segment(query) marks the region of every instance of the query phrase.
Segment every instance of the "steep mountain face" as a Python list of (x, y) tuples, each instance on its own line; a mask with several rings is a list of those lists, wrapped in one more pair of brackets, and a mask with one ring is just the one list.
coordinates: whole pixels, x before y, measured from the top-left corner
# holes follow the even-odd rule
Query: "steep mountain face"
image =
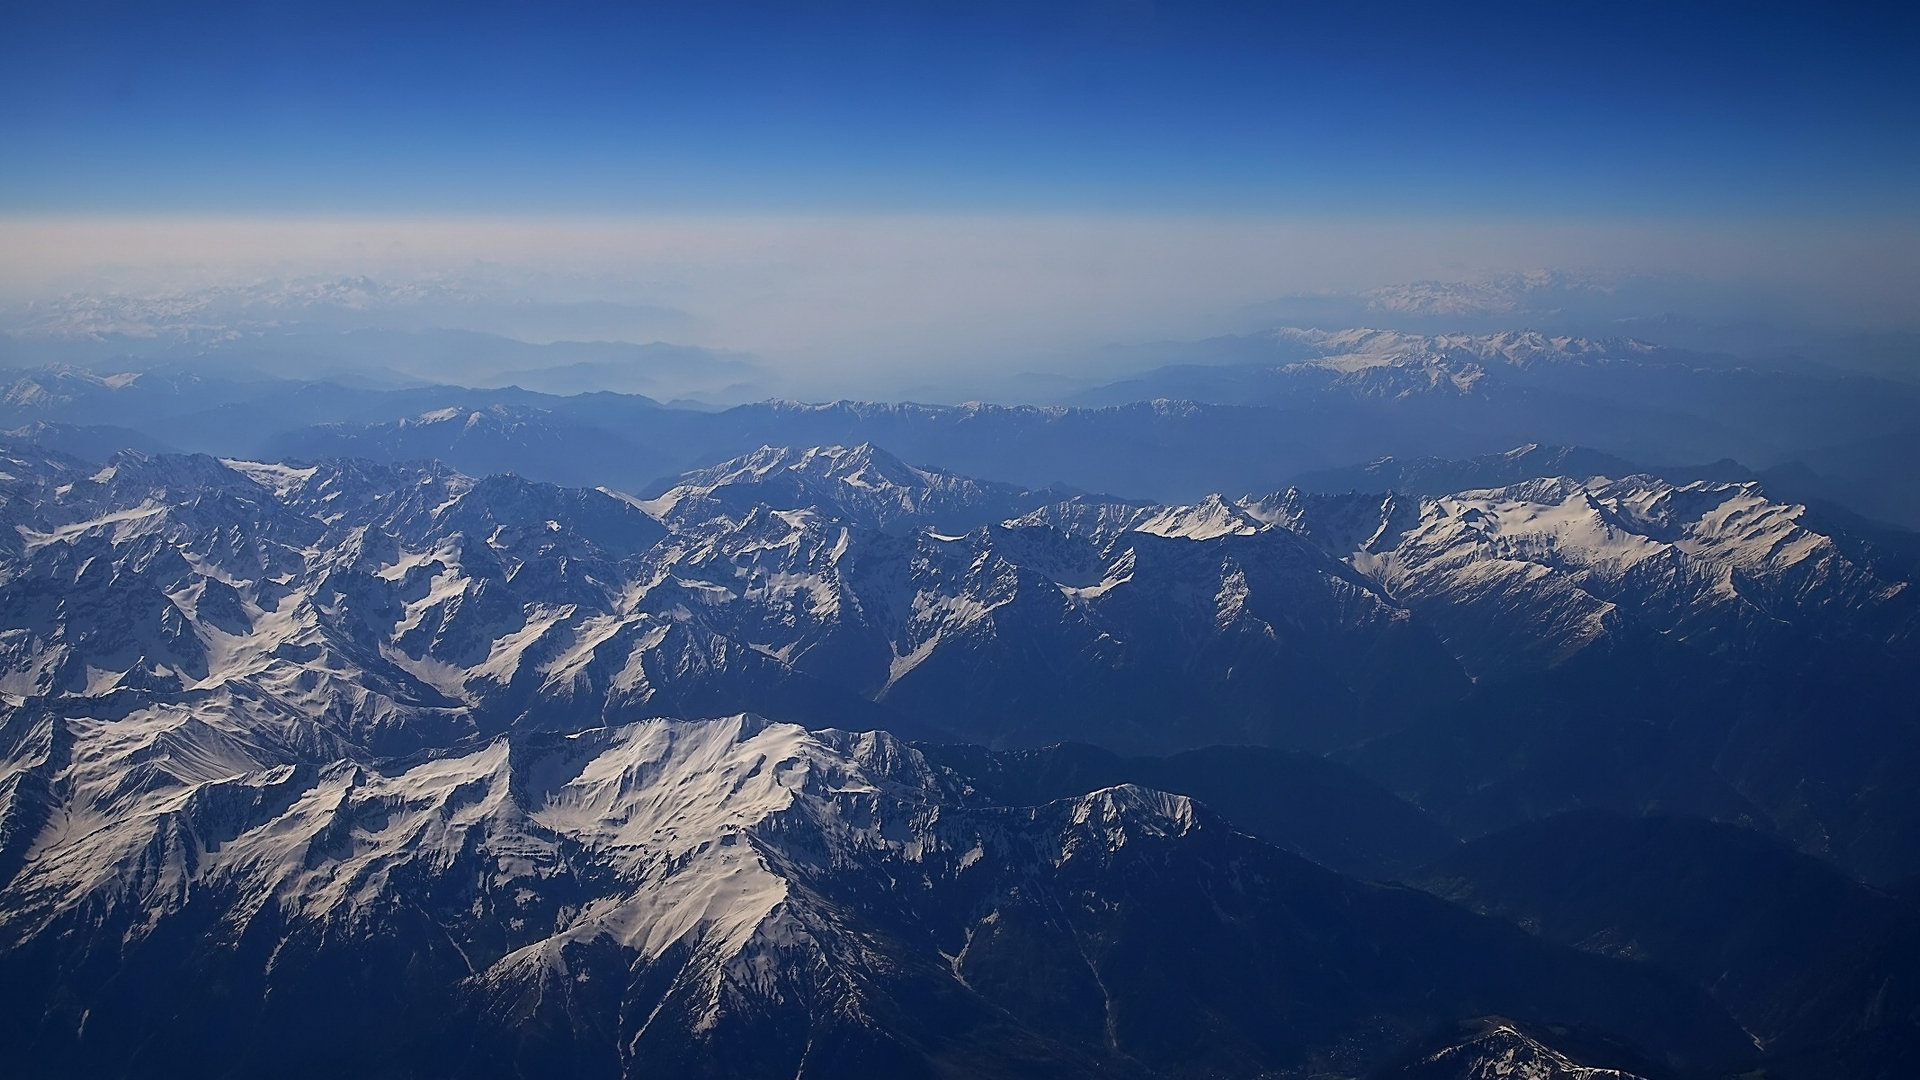
[(1579, 813), (1534, 822), (1472, 842), (1412, 877), (1423, 888), (1526, 927), (1545, 938), (1604, 955), (1631, 956), (1682, 976), (1716, 997), (1780, 1062), (1772, 1068), (1786, 1076), (1900, 1076), (1920, 1050), (1920, 910), (1911, 903), (1860, 885), (1827, 865), (1735, 827), (1691, 819)]
[(1562, 950), (1414, 891), (1358, 884), (1228, 830), (1187, 799), (1127, 785), (1035, 807), (964, 806), (923, 756), (883, 735), (816, 732), (741, 718), (693, 723), (653, 721), (565, 734), (514, 733), (468, 749), (385, 763), (246, 760), (208, 733), (148, 759), (178, 763), (197, 747), (201, 776), (172, 767), (116, 769), (137, 720), (63, 724), (60, 816), (0, 891), (0, 954), (10, 1049), (21, 1074), (204, 1075), (207, 1071), (326, 1075), (372, 1067), (389, 1075), (790, 1075), (1018, 1075), (1259, 1076), (1319, 1067), (1357, 1074), (1432, 1028), (1487, 1011), (1621, 1032), (1676, 1069), (1738, 1063), (1751, 1053), (1739, 1031), (1702, 997), (1638, 966)]

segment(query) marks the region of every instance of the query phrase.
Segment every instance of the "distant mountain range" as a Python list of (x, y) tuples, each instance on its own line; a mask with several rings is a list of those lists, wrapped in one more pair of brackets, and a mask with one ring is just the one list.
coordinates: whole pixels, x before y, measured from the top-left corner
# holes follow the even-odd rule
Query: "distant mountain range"
[[(651, 493), (680, 473), (766, 446), (882, 444), (913, 461), (1033, 487), (1063, 486), (1163, 501), (1321, 485), (1329, 472), (1384, 458), (1450, 460), (1497, 454), (1522, 444), (1589, 447), (1642, 471), (1738, 460), (1796, 501), (1834, 502), (1864, 516), (1908, 527), (1920, 525), (1920, 483), (1902, 451), (1920, 435), (1920, 384), (1822, 370), (1755, 368), (1724, 357), (1615, 341), (1524, 334), (1420, 335), (1397, 332), (1280, 330), (1207, 344), (1206, 362), (1166, 367), (1082, 396), (1077, 406), (761, 402), (724, 409), (668, 407), (639, 395), (424, 386), (397, 389), (210, 375), (176, 367), (110, 375), (73, 367), (14, 372), (0, 397), (0, 431), (64, 424), (68, 446), (94, 448), (118, 439), (128, 450), (166, 447), (263, 461), (351, 456), (396, 463), (434, 458), (477, 476), (504, 471), (551, 482)], [(578, 358), (551, 369), (543, 386), (568, 391), (600, 361)], [(666, 367), (710, 361), (660, 353)]]

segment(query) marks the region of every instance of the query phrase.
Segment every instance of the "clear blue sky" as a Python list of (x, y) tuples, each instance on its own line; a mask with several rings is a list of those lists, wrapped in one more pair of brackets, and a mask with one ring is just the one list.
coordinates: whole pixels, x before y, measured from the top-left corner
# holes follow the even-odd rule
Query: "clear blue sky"
[(1507, 5), (1080, 2), (1056, 4), (839, 3), (570, 5), (108, 4), (9, 4), (0, 46), (0, 214), (581, 213), (767, 209), (1248, 211), (1666, 218), (1913, 219), (1920, 162), (1920, 22), (1885, 5), (1851, 12), (1831, 6), (1528, 3)]

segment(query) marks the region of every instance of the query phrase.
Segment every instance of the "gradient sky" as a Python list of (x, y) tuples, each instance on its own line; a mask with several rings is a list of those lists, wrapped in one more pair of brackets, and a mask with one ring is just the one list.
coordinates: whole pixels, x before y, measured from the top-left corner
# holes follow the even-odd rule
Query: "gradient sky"
[[(1534, 2), (1514, 4), (798, 1), (607, 4), (124, 3), (12, 3), (0, 23), (0, 319), (36, 319), (34, 303), (79, 292), (175, 296), (198, 287), (361, 275), (455, 286), (504, 309), (522, 301), (589, 301), (676, 313), (671, 327), (629, 332), (757, 353), (823, 385), (877, 393), (878, 379), (1049, 365), (1089, 347), (1236, 332), (1277, 297), (1360, 290), (1419, 279), (1469, 281), (1532, 268), (1708, 281), (1746, 298), (1727, 320), (1920, 329), (1920, 17), (1892, 6)], [(540, 334), (628, 334), (583, 324)]]
[(567, 5), (273, 3), (132, 5), (84, 1), (10, 6), (0, 44), (0, 214), (565, 214), (739, 211), (1155, 211), (1862, 221), (1915, 216), (1920, 144), (1920, 22), (1889, 3), (1847, 12), (1840, 5), (1155, 3), (1143, 0), (1033, 4), (856, 3)]

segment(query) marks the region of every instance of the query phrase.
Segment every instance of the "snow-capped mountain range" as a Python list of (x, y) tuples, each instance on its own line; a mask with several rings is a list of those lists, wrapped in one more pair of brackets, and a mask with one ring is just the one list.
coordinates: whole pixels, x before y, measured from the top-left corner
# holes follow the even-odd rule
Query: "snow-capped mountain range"
[[(463, 1075), (1139, 1075), (1360, 1075), (1442, 1026), (1490, 1014), (1608, 1032), (1670, 1069), (1740, 1065), (1753, 1044), (1705, 993), (1624, 960), (1600, 960), (1405, 889), (1363, 884), (1251, 838), (1188, 796), (1128, 783), (1028, 806), (990, 798), (986, 781), (904, 739), (1031, 747), (1070, 738), (1140, 752), (1239, 742), (1338, 754), (1461, 833), (1493, 827), (1530, 807), (1653, 802), (1742, 821), (1869, 873), (1900, 876), (1911, 805), (1868, 779), (1911, 760), (1915, 743), (1895, 718), (1803, 755), (1825, 712), (1766, 700), (1778, 673), (1846, 656), (1847, 703), (1908, 701), (1917, 617), (1904, 561), (1751, 483), (1564, 475), (1444, 495), (1279, 493), (1168, 506), (983, 481), (908, 464), (873, 446), (764, 449), (692, 474), (652, 497), (353, 460), (282, 463), (126, 454), (100, 465), (10, 443), (0, 468), (0, 957), (14, 1042), (34, 1061), (155, 1075), (219, 1046), (227, 1069), (356, 1070), (405, 1044)], [(1589, 764), (1502, 757), (1517, 724), (1545, 731), (1611, 678), (1643, 759)], [(1808, 787), (1880, 792), (1867, 801), (1826, 799)], [(1696, 695), (1745, 686), (1704, 709)]]
[(1428, 395), (1456, 397), (1592, 377), (1592, 369), (1654, 367), (1729, 366), (1732, 357), (1705, 357), (1624, 337), (1599, 339), (1534, 331), (1431, 334), (1368, 328), (1331, 330), (1284, 327), (1213, 342), (1217, 355), (1208, 361), (1164, 367), (1089, 393), (1085, 400), (1100, 404), (1161, 395), (1243, 403), (1288, 400), (1318, 394), (1394, 399)]
[(473, 291), (442, 282), (389, 282), (356, 275), (213, 285), (161, 293), (77, 293), (28, 304), (15, 320), (13, 332), (31, 337), (89, 337), (110, 336), (217, 340), (321, 316), (355, 313), (363, 316), (427, 305), (473, 305), (481, 300)]
[[(1633, 1032), (1677, 1065), (1742, 1058), (1739, 1031), (1698, 993), (1633, 966), (1556, 948), (1420, 893), (1352, 882), (1234, 832), (1184, 797), (1125, 785), (1038, 807), (972, 806), (954, 780), (887, 735), (816, 732), (739, 717), (701, 722), (647, 721), (562, 735), (512, 732), (473, 749), (371, 767), (348, 762), (256, 768), (156, 754), (152, 768), (128, 776), (76, 747), (65, 781), (100, 816), (62, 819), (8, 885), (4, 936), (11, 994), (37, 976), (61, 988), (12, 1045), (105, 1069), (166, 1074), (215, 1045), (225, 1066), (317, 1075), (383, 1060), (448, 1075), (938, 1075), (955, 1068), (982, 1075), (1256, 1076), (1317, 1061), (1358, 1072), (1441, 1017), (1490, 1007), (1541, 1022), (1565, 1018)], [(195, 978), (163, 995), (128, 996), (185, 972)], [(1215, 926), (1174, 945), (1155, 926)], [(1164, 964), (1185, 955), (1189, 975), (1167, 980)], [(1312, 970), (1345, 972), (1334, 987)]]
[(916, 736), (1033, 745), (1070, 737), (1150, 752), (1228, 741), (1326, 750), (1363, 745), (1496, 677), (1552, 672), (1616, 649), (1653, 648), (1698, 665), (1782, 662), (1831, 648), (1895, 670), (1913, 656), (1917, 601), (1905, 566), (1750, 483), (1561, 477), (1445, 496), (1279, 494), (1169, 506), (1029, 490), (909, 466), (873, 446), (762, 451), (697, 473), (652, 499), (418, 467), (338, 461), (299, 466), (125, 454), (101, 469), (22, 448), (10, 457), (3, 594), (12, 629), (0, 643), (0, 691), (21, 707), (128, 692), (227, 703), (244, 688), (325, 720), (331, 735), (382, 755), (523, 726), (749, 710), (820, 725), (858, 721)]
[(1540, 365), (1587, 366), (1609, 363), (1644, 363), (1672, 352), (1632, 339), (1598, 340), (1566, 335), (1549, 335), (1534, 331), (1506, 331), (1489, 334), (1455, 334), (1427, 335), (1367, 329), (1332, 331), (1281, 328), (1270, 333), (1276, 350), (1284, 354), (1305, 353), (1308, 358), (1281, 362), (1277, 370), (1284, 374), (1329, 373), (1365, 392), (1401, 395), (1435, 389), (1469, 393), (1484, 379), (1508, 369), (1523, 371)]
[(1564, 303), (1569, 297), (1608, 296), (1615, 292), (1616, 286), (1603, 279), (1557, 271), (1539, 269), (1471, 281), (1453, 282), (1430, 280), (1374, 288), (1361, 294), (1369, 309), (1430, 317), (1495, 316), (1511, 320), (1515, 315), (1548, 315), (1554, 302)]
[[(432, 378), (453, 378), (484, 356), (498, 363), (498, 390), (439, 384), (377, 390), (348, 380), (280, 381), (254, 344), (223, 377), (194, 360), (131, 371), (107, 355), (76, 365), (7, 372), (0, 395), (0, 430), (73, 427), (56, 445), (85, 451), (168, 447), (249, 461), (363, 457), (395, 464), (432, 458), (475, 476), (510, 471), (534, 479), (652, 494), (669, 479), (764, 446), (883, 445), (907, 460), (1035, 488), (1063, 485), (1159, 501), (1193, 501), (1210, 492), (1275, 491), (1362, 461), (1474, 458), (1529, 443), (1596, 448), (1640, 468), (1731, 459), (1793, 483), (1774, 492), (1795, 502), (1835, 502), (1870, 517), (1911, 527), (1920, 520), (1920, 494), (1899, 450), (1914, 441), (1920, 389), (1909, 383), (1829, 372), (1753, 367), (1732, 358), (1654, 347), (1626, 339), (1512, 331), (1465, 334), (1283, 329), (1197, 343), (1157, 346), (1120, 365), (1143, 373), (1055, 404), (761, 401), (721, 410), (673, 407), (633, 393), (567, 393), (609, 364), (639, 381), (599, 382), (658, 395), (686, 394), (687, 379), (716, 379), (730, 387), (720, 401), (754, 396), (737, 358), (664, 346), (527, 345), (471, 336), (425, 342), (391, 336), (363, 342), (395, 364), (404, 355), (442, 365)], [(290, 348), (305, 372), (344, 347), (338, 334)], [(558, 374), (552, 379), (520, 379), (535, 368)]]

